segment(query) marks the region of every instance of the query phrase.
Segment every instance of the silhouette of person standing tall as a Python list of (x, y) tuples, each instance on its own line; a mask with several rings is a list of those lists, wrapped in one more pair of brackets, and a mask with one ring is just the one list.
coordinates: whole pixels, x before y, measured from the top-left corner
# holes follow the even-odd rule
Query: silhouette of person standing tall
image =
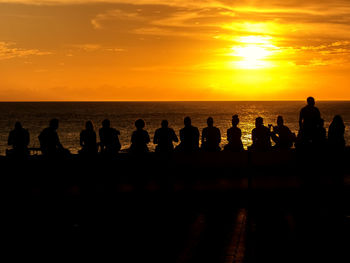
[(202, 148), (204, 151), (213, 152), (220, 151), (220, 147), (219, 145), (221, 141), (221, 134), (219, 128), (215, 127), (214, 125), (214, 121), (212, 117), (207, 118), (207, 124), (208, 126), (202, 130), (202, 141), (201, 139), (202, 144)]
[(173, 129), (168, 127), (168, 121), (164, 119), (161, 123), (161, 128), (157, 129), (155, 132), (153, 143), (158, 145), (156, 147), (156, 152), (160, 152), (165, 153), (173, 152), (174, 149), (173, 142), (178, 142), (178, 139)]
[(271, 149), (271, 136), (270, 129), (265, 126), (264, 126), (262, 117), (258, 117), (255, 122), (255, 126), (256, 126), (252, 131), (252, 142), (253, 140), (252, 149), (255, 151), (267, 151)]
[(14, 129), (9, 133), (8, 141), (8, 145), (13, 147), (12, 151), (8, 152), (13, 155), (18, 157), (21, 156), (25, 156), (29, 154), (28, 149), (30, 138), (28, 130), (24, 129), (21, 124), (20, 122), (16, 122), (15, 125)]
[(147, 144), (150, 142), (150, 138), (148, 133), (145, 129), (144, 131), (145, 124), (144, 120), (140, 119), (139, 119), (135, 121), (135, 123), (136, 131), (134, 131), (131, 138), (131, 142), (130, 151), (131, 153), (140, 154), (145, 153), (149, 151)]
[(321, 116), (319, 109), (315, 106), (315, 101), (313, 97), (308, 97), (307, 100), (307, 105), (301, 109), (299, 119), (299, 123), (300, 131), (299, 129), (300, 136), (299, 134), (300, 139), (303, 144), (312, 144), (318, 139), (319, 135), (319, 128), (320, 124)]
[(232, 118), (232, 127), (227, 130), (227, 139), (228, 143), (224, 148), (225, 151), (240, 152), (244, 150), (242, 141), (241, 139), (242, 133), (240, 128), (238, 128), (239, 120), (240, 122), (238, 115), (233, 115)]
[(96, 131), (95, 133), (94, 129), (93, 124), (91, 121), (87, 121), (85, 125), (85, 129), (80, 133), (80, 144), (82, 147), (82, 149), (78, 152), (81, 154), (87, 156), (93, 156), (97, 154)]
[(194, 152), (198, 151), (199, 147), (199, 131), (197, 127), (192, 126), (190, 117), (185, 117), (184, 120), (184, 126), (185, 127), (180, 130), (180, 143), (177, 147), (176, 149), (177, 151), (188, 152)]
[(328, 141), (330, 149), (336, 151), (343, 151), (345, 148), (345, 141), (344, 137), (345, 129), (345, 125), (341, 116), (339, 115), (335, 115), (332, 122), (329, 127), (328, 132)]
[(40, 134), (39, 137), (40, 147), (43, 155), (51, 157), (62, 157), (69, 154), (69, 151), (63, 147), (60, 141), (59, 137), (57, 133), (57, 130), (59, 126), (59, 120), (57, 119), (51, 119), (49, 123), (49, 127), (45, 128)]
[(102, 121), (102, 128), (99, 129), (100, 145), (101, 150), (101, 154), (109, 156), (117, 154), (121, 148), (121, 145), (119, 139), (120, 132), (114, 128), (110, 127), (110, 119), (106, 119)]

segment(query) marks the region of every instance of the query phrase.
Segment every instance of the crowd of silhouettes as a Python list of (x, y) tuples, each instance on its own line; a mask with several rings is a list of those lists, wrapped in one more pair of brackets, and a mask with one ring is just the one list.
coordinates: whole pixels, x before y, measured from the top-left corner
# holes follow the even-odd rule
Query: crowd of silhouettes
[[(345, 141), (344, 137), (345, 127), (343, 120), (339, 114), (335, 116), (328, 130), (328, 136), (319, 110), (315, 105), (314, 98), (308, 97), (306, 106), (301, 109), (299, 119), (299, 131), (297, 137), (284, 123), (283, 116), (277, 116), (277, 126), (269, 124), (267, 128), (262, 117), (257, 117), (255, 121), (255, 127), (252, 131), (252, 144), (247, 150), (263, 152), (274, 150), (289, 150), (294, 144), (297, 149), (310, 150), (328, 149), (339, 152), (345, 150)], [(161, 127), (155, 131), (153, 142), (156, 146), (155, 152), (167, 154), (174, 152), (194, 153), (199, 151), (210, 152), (220, 152), (221, 134), (220, 129), (214, 126), (214, 120), (211, 116), (207, 120), (207, 126), (202, 130), (201, 147), (199, 145), (200, 133), (197, 127), (193, 126), (190, 117), (184, 117), (184, 127), (179, 131), (180, 142), (175, 148), (173, 144), (179, 141), (174, 129), (170, 128), (167, 120), (161, 121)], [(119, 138), (120, 132), (111, 127), (110, 120), (104, 119), (99, 130), (100, 141), (98, 144), (96, 134), (92, 121), (87, 121), (84, 129), (80, 134), (80, 143), (81, 149), (78, 153), (82, 156), (94, 157), (99, 153), (103, 156), (115, 156), (121, 149)], [(42, 154), (49, 157), (58, 158), (68, 156), (71, 152), (62, 146), (57, 131), (59, 124), (59, 119), (51, 119), (48, 127), (43, 130), (38, 137)], [(28, 130), (24, 129), (20, 122), (16, 122), (14, 129), (10, 132), (7, 144), (13, 148), (8, 151), (8, 155), (21, 157), (29, 155), (29, 142), (30, 138)], [(149, 152), (148, 145), (151, 141), (148, 133), (145, 129), (145, 121), (139, 118), (135, 123), (136, 130), (132, 134), (129, 152), (133, 154), (143, 154)], [(227, 130), (227, 143), (224, 147), (224, 151), (235, 152), (240, 152), (244, 151), (242, 140), (242, 131), (238, 126), (240, 121), (238, 115), (232, 115), (232, 127)]]

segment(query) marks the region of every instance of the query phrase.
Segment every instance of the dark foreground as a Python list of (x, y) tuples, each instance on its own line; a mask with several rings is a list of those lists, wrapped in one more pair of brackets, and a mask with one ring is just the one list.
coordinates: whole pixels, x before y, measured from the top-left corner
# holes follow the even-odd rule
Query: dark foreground
[(114, 160), (82, 160), (77, 157), (62, 161), (50, 161), (35, 157), (26, 161), (15, 161), (1, 158), (2, 226), (3, 251), (10, 256), (11, 261), (18, 259), (51, 262), (55, 260), (66, 261), (125, 262), (160, 262), (164, 263), (207, 262), (349, 262), (350, 256), (348, 252), (349, 242), (349, 190), (347, 181), (350, 170), (348, 166), (349, 154), (342, 155), (319, 153), (274, 152), (270, 153), (246, 153), (230, 154), (222, 152), (191, 155), (178, 155), (166, 158), (151, 154), (142, 158), (121, 155)]

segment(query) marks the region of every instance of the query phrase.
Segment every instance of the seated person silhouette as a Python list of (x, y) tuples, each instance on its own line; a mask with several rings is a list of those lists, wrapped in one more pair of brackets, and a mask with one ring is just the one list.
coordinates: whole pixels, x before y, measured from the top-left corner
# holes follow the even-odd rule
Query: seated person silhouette
[(13, 147), (13, 149), (9, 151), (8, 152), (9, 155), (20, 157), (18, 156), (26, 156), (29, 154), (28, 147), (30, 139), (29, 133), (28, 130), (24, 129), (21, 124), (20, 122), (16, 122), (15, 125), (14, 129), (9, 133), (8, 141), (8, 145)]
[(284, 121), (282, 116), (278, 116), (277, 119), (277, 126), (274, 126), (271, 135), (272, 140), (276, 143), (275, 144), (274, 148), (277, 149), (290, 149), (293, 145), (296, 139), (296, 137), (294, 133), (292, 133), (288, 127), (284, 125)]
[(255, 127), (252, 131), (252, 139), (253, 143), (251, 147), (252, 150), (261, 152), (268, 151), (271, 149), (271, 139), (270, 141), (271, 136), (270, 129), (265, 126), (264, 126), (262, 117), (257, 117), (255, 123), (256, 129)]
[(320, 122), (321, 117), (319, 109), (315, 106), (315, 101), (313, 97), (308, 97), (307, 100), (307, 105), (301, 109), (299, 119), (299, 126), (300, 130), (299, 131), (299, 135), (301, 142), (301, 143), (308, 144), (313, 143), (315, 139), (316, 140), (317, 140), (319, 129), (318, 129)]
[(221, 134), (219, 128), (215, 127), (214, 125), (214, 121), (212, 117), (207, 118), (207, 124), (208, 126), (202, 130), (202, 134), (201, 145), (202, 150), (209, 152), (213, 152), (220, 151), (220, 147), (219, 145), (221, 141)]
[(148, 133), (145, 129), (144, 131), (145, 124), (144, 120), (140, 119), (139, 119), (135, 121), (135, 123), (136, 131), (132, 132), (130, 151), (131, 153), (138, 154), (147, 153), (149, 150), (147, 145), (150, 141), (150, 138)]
[(51, 119), (49, 123), (49, 127), (45, 128), (40, 134), (39, 137), (40, 147), (43, 155), (50, 157), (63, 157), (68, 155), (69, 151), (63, 147), (61, 143), (60, 142), (59, 137), (57, 133), (57, 130), (59, 126), (59, 120), (57, 119)]
[(322, 150), (326, 147), (327, 141), (327, 133), (325, 128), (324, 127), (324, 121), (321, 117), (318, 124), (314, 139), (313, 140), (314, 146)]
[(173, 152), (174, 149), (173, 142), (178, 142), (178, 139), (173, 129), (168, 127), (168, 121), (164, 119), (161, 123), (161, 128), (157, 129), (155, 132), (153, 143), (157, 145), (155, 151), (157, 152), (166, 153)]
[(241, 138), (242, 134), (241, 129), (237, 127), (239, 123), (239, 120), (238, 115), (234, 115), (233, 117), (232, 115), (232, 127), (227, 130), (227, 137), (228, 143), (224, 148), (225, 151), (238, 152), (244, 151), (244, 150)]
[(190, 117), (185, 117), (184, 120), (184, 125), (185, 127), (180, 130), (180, 144), (176, 147), (176, 151), (185, 152), (189, 153), (198, 151), (199, 147), (199, 131), (197, 127), (192, 126)]
[(95, 133), (94, 129), (93, 124), (91, 121), (87, 121), (85, 125), (85, 129), (80, 133), (80, 144), (82, 148), (79, 152), (79, 154), (87, 156), (93, 156), (97, 154), (96, 131)]
[(106, 156), (110, 156), (115, 155), (118, 153), (121, 148), (121, 145), (119, 139), (120, 132), (114, 128), (110, 127), (110, 119), (106, 119), (102, 121), (102, 128), (99, 129), (100, 144), (101, 154)]
[(332, 122), (329, 127), (328, 132), (328, 143), (331, 150), (338, 151), (343, 151), (345, 148), (345, 141), (344, 137), (345, 129), (345, 125), (341, 116), (339, 115), (335, 115)]

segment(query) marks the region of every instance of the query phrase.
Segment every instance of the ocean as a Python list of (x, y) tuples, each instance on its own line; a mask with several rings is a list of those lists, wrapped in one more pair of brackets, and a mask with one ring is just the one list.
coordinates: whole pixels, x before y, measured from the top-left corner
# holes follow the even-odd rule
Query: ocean
[[(149, 132), (152, 141), (155, 130), (160, 127), (161, 120), (167, 119), (170, 125), (178, 134), (183, 125), (183, 118), (189, 115), (192, 119), (192, 124), (202, 130), (206, 125), (206, 119), (210, 116), (214, 118), (214, 125), (221, 129), (222, 146), (226, 144), (226, 131), (231, 125), (231, 116), (238, 113), (240, 120), (239, 126), (242, 130), (242, 140), (245, 148), (251, 144), (251, 131), (254, 127), (256, 117), (260, 116), (264, 118), (264, 125), (271, 124), (275, 125), (277, 116), (282, 114), (286, 124), (293, 132), (297, 133), (299, 112), (306, 102), (302, 101), (288, 101), (258, 102), (254, 101), (248, 102), (235, 101), (221, 102), (4, 102), (0, 103), (0, 155), (4, 155), (7, 148), (7, 138), (16, 121), (20, 121), (24, 127), (30, 131), (30, 147), (39, 147), (38, 136), (42, 129), (48, 126), (49, 119), (57, 118), (61, 121), (58, 133), (62, 144), (74, 154), (80, 149), (79, 142), (79, 135), (87, 120), (91, 120), (94, 124), (97, 135), (103, 119), (111, 119), (111, 126), (119, 130), (121, 134), (120, 139), (122, 146), (122, 151), (127, 151), (130, 145), (130, 140), (134, 127), (135, 120), (142, 118), (146, 123), (145, 129)], [(319, 101), (315, 104), (320, 110), (327, 129), (334, 115), (338, 114), (342, 116), (347, 127), (345, 137), (347, 144), (350, 144), (350, 135), (348, 129), (350, 122), (350, 102)], [(148, 149), (154, 150), (155, 146), (151, 142)]]

